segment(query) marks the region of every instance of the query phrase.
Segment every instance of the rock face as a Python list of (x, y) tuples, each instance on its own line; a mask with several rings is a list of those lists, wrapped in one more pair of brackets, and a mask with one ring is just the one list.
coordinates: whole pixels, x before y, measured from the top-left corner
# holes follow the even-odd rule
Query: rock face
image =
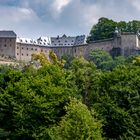
[(83, 56), (88, 59), (89, 53), (90, 51), (94, 49), (101, 49), (106, 51), (110, 53), (113, 57), (116, 56), (120, 55), (124, 56), (135, 55), (140, 53), (140, 35), (138, 32), (137, 34), (131, 33), (123, 33), (115, 32), (113, 38), (91, 42), (87, 44), (85, 35), (73, 37), (71, 37), (64, 35), (62, 37), (56, 36), (58, 37), (41, 37), (37, 40), (24, 38), (17, 38), (17, 35), (12, 31), (0, 31), (0, 56), (6, 56), (15, 58), (18, 60), (26, 61), (30, 61), (31, 59), (32, 54), (35, 53), (43, 52), (47, 55), (48, 55), (50, 50), (54, 51), (58, 57), (62, 57), (63, 55), (78, 56)]

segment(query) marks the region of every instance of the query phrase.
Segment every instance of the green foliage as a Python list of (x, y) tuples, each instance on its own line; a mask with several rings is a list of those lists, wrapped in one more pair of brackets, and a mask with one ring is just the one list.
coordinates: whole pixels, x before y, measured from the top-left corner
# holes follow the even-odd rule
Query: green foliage
[(94, 79), (92, 78), (97, 76), (95, 76), (96, 74), (96, 67), (94, 63), (88, 61), (83, 58), (77, 58), (73, 59), (71, 68), (71, 72), (68, 77), (70, 82), (73, 83), (74, 83), (74, 86), (75, 84), (78, 90), (78, 94), (82, 95), (83, 99), (83, 102), (88, 106), (90, 106), (90, 92), (91, 92), (90, 88), (93, 83)]
[(39, 53), (32, 54), (32, 61), (39, 61), (41, 66), (46, 65), (52, 65), (50, 64), (59, 65), (61, 67), (63, 67), (65, 62), (64, 61), (63, 59), (59, 60), (55, 53), (52, 51), (49, 52), (49, 57), (46, 56), (43, 52)]
[(71, 99), (71, 100), (68, 106), (65, 107), (66, 111), (66, 115), (64, 116), (58, 125), (58, 126), (53, 127), (50, 133), (51, 133), (51, 135), (52, 139), (59, 140), (89, 140), (94, 139), (101, 140), (103, 139), (101, 135), (101, 126), (100, 122), (99, 122), (93, 117), (92, 116), (90, 112), (86, 106), (79, 101), (75, 99)]
[(65, 115), (65, 111), (63, 107), (66, 105), (69, 100), (69, 96), (73, 96), (74, 89), (70, 89), (67, 87), (67, 83), (65, 79), (65, 72), (57, 65), (46, 65), (38, 70), (36, 74), (31, 74), (23, 73), (19, 70), (11, 69), (7, 71), (3, 74), (1, 74), (1, 83), (0, 106), (0, 128), (6, 132), (10, 132), (8, 138), (15, 140), (16, 139), (25, 139), (29, 138), (40, 139), (42, 138), (42, 132), (49, 128), (53, 125), (60, 121), (61, 116)]
[(63, 58), (61, 59), (65, 60), (64, 68), (67, 69), (69, 69), (70, 68), (72, 64), (72, 60), (75, 58), (69, 55), (65, 55), (61, 57)]
[(87, 42), (90, 42), (95, 40), (99, 40), (103, 39), (112, 38), (114, 34), (115, 28), (117, 25), (118, 24), (114, 21), (106, 18), (100, 18), (97, 24), (93, 26), (90, 32), (90, 36), (87, 38)]
[(5, 140), (28, 140), (26, 139), (35, 140), (67, 140), (71, 139), (80, 140), (90, 140), (95, 139), (99, 140), (103, 139), (114, 140), (140, 140), (140, 74), (139, 57), (131, 57), (127, 58), (119, 57), (112, 58), (109, 54), (101, 50), (93, 50), (90, 55), (90, 61), (86, 60), (83, 58), (78, 58), (68, 59), (69, 63), (68, 67), (63, 68), (56, 63), (48, 64), (36, 69), (31, 65), (18, 68), (3, 66), (0, 67), (0, 139)]
[(98, 49), (94, 49), (96, 50), (92, 50), (90, 53), (90, 55), (89, 59), (95, 63), (97, 67), (98, 68), (106, 70), (107, 69), (111, 69), (112, 64), (112, 60), (113, 61), (111, 56), (108, 52)]
[(139, 76), (140, 71), (139, 67), (133, 66), (120, 66), (113, 71), (109, 73), (104, 73), (102, 77), (101, 78), (99, 85), (98, 92), (93, 94), (94, 98), (93, 99), (93, 106), (100, 115), (100, 118), (104, 119), (104, 123), (103, 130), (105, 133), (105, 137), (112, 139), (123, 139), (127, 138), (132, 139), (139, 139), (140, 137), (140, 124), (140, 116), (139, 112), (140, 108), (140, 101), (139, 103), (140, 97), (139, 95), (140, 91), (140, 74)]
[(92, 30), (91, 28), (90, 34), (87, 39), (87, 42), (91, 42), (93, 41), (105, 39), (112, 38), (114, 36), (115, 28), (116, 27), (118, 27), (119, 31), (124, 32), (132, 32), (136, 33), (139, 30), (140, 26), (140, 21), (137, 21), (135, 20), (127, 22), (123, 21), (117, 22), (107, 18), (102, 17), (102, 18), (99, 19), (97, 24), (93, 25)]
[(94, 49), (96, 50), (92, 50), (90, 53), (90, 55), (89, 60), (94, 62), (96, 64), (97, 68), (105, 71), (111, 71), (116, 67), (120, 65), (126, 65), (130, 60), (127, 59), (127, 61), (124, 57), (120, 56), (113, 58), (112, 57), (109, 53), (103, 50), (99, 49)]
[(135, 57), (135, 59), (133, 60), (133, 64), (138, 65), (136, 66), (140, 66), (140, 56), (139, 56)]

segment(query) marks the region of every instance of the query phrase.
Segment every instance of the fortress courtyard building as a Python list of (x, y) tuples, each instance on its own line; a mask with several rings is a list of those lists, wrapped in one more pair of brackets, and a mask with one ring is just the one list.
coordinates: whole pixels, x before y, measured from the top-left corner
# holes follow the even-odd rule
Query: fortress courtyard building
[(85, 35), (70, 37), (72, 36), (66, 36), (66, 35), (54, 37), (40, 37), (37, 39), (22, 38), (18, 37), (14, 31), (0, 31), (0, 56), (4, 56), (18, 60), (23, 61), (31, 61), (32, 54), (42, 52), (46, 54), (47, 57), (49, 55), (49, 51), (54, 51), (59, 58), (60, 58), (65, 55), (76, 56), (82, 56), (86, 58), (88, 58), (90, 51), (94, 49), (100, 49), (104, 50), (108, 52), (113, 56), (121, 55), (124, 56), (134, 55), (139, 54), (140, 50), (140, 33), (135, 34), (133, 33), (121, 33), (115, 32), (113, 38), (91, 42), (87, 44), (86, 41), (86, 37)]

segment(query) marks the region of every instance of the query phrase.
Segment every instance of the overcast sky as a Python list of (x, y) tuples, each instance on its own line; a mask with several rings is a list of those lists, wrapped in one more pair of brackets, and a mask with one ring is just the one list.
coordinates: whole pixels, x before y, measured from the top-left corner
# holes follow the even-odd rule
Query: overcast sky
[(0, 0), (0, 30), (14, 30), (18, 36), (23, 37), (27, 37), (36, 38), (40, 36), (55, 36), (64, 34), (69, 35), (75, 35), (88, 34), (93, 24), (97, 23), (98, 19), (101, 17), (105, 17), (110, 18), (117, 21), (124, 20), (128, 21), (129, 20), (140, 20), (140, 0)]

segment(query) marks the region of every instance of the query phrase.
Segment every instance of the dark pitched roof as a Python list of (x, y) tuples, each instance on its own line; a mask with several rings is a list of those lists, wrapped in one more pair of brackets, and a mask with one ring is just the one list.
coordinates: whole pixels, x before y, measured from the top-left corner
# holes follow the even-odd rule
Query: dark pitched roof
[(14, 31), (9, 31), (1, 30), (0, 33), (0, 38), (16, 38), (17, 35), (16, 34)]

